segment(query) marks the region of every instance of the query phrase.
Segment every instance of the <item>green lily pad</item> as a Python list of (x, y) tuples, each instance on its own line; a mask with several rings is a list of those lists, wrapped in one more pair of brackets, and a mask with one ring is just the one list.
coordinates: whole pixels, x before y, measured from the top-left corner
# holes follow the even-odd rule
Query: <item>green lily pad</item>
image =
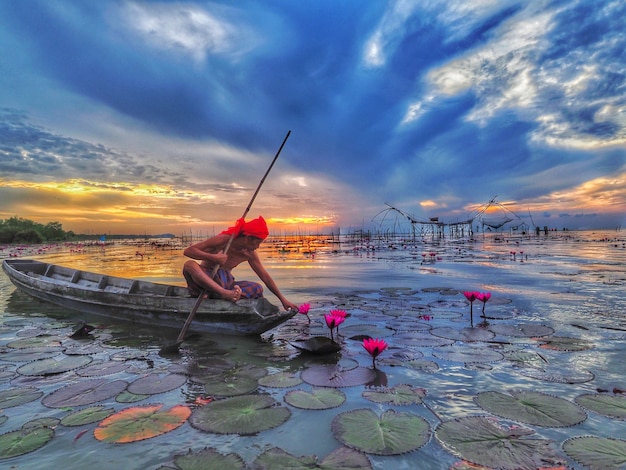
[(542, 343), (539, 347), (546, 349), (569, 352), (586, 350), (592, 348), (593, 344), (583, 339), (570, 337), (553, 336), (548, 338), (537, 338)]
[(378, 403), (384, 403), (398, 406), (416, 404), (420, 404), (424, 401), (422, 400), (426, 395), (426, 389), (414, 387), (406, 384), (402, 384), (391, 388), (382, 388), (378, 390), (367, 390), (362, 393), (363, 397), (371, 401)]
[(427, 373), (433, 373), (439, 370), (439, 365), (435, 362), (430, 360), (420, 359), (408, 361), (403, 364), (404, 367), (417, 371)]
[(182, 386), (187, 381), (187, 377), (181, 374), (174, 374), (170, 373), (165, 375), (155, 374), (151, 374), (136, 380), (128, 385), (128, 392), (140, 395), (149, 395), (163, 393), (173, 390)]
[(371, 324), (360, 324), (358, 325), (340, 326), (340, 334), (345, 337), (349, 338), (360, 337), (382, 338), (390, 336), (394, 334), (393, 330), (385, 327), (381, 327)]
[(194, 410), (189, 419), (190, 424), (195, 428), (207, 432), (211, 432), (219, 434), (229, 434), (250, 435), (279, 426), (288, 420), (291, 414), (288, 408), (280, 406), (270, 395), (243, 395), (214, 401)]
[(5, 415), (0, 415), (0, 425), (4, 424), (8, 419), (9, 418)]
[(535, 431), (519, 427), (505, 428), (487, 417), (471, 416), (444, 422), (438, 426), (435, 432), (436, 437), (442, 446), (458, 457), (478, 465), (506, 470), (542, 468), (548, 462), (555, 461), (556, 451), (552, 441), (544, 439), (531, 438)]
[(548, 362), (543, 356), (533, 351), (519, 350), (504, 351), (505, 359), (511, 362), (513, 366), (523, 368), (527, 367), (531, 368), (540, 369), (544, 368)]
[(214, 382), (205, 383), (204, 387), (206, 394), (222, 397), (231, 397), (239, 395), (245, 395), (255, 391), (259, 385), (259, 379), (247, 376), (233, 377), (228, 376)]
[(263, 469), (311, 469), (330, 470), (341, 469), (346, 470), (355, 469), (372, 469), (371, 463), (366, 455), (346, 447), (340, 447), (328, 455), (324, 459), (319, 460), (314, 456), (304, 456), (296, 457), (279, 448), (274, 447), (259, 455), (254, 462), (254, 468)]
[(83, 377), (102, 376), (109, 375), (117, 373), (124, 371), (129, 368), (129, 364), (123, 362), (117, 361), (107, 361), (94, 363), (82, 368), (76, 372), (79, 376)]
[(247, 468), (244, 460), (238, 455), (233, 453), (223, 454), (214, 449), (209, 448), (205, 448), (201, 450), (194, 452), (189, 451), (187, 454), (174, 456), (174, 462), (179, 470), (196, 470), (209, 469), (232, 470), (242, 470)]
[(312, 385), (323, 387), (348, 387), (366, 384), (375, 379), (376, 375), (372, 369), (363, 367), (357, 367), (352, 369), (346, 370), (335, 364), (320, 365), (313, 366), (301, 372), (301, 377), (303, 381)]
[(399, 347), (434, 347), (447, 346), (453, 344), (454, 340), (446, 338), (435, 336), (426, 331), (418, 331), (418, 332), (407, 334), (404, 333), (394, 336), (394, 344)]
[(471, 342), (480, 341), (489, 341), (495, 336), (493, 332), (483, 328), (467, 328), (457, 329), (450, 327), (437, 327), (429, 331), (432, 335), (454, 340), (459, 341)]
[(577, 368), (573, 366), (570, 367), (560, 366), (558, 368), (554, 367), (555, 368), (546, 367), (545, 369), (523, 368), (516, 371), (518, 373), (525, 376), (549, 382), (558, 383), (563, 383), (572, 384), (589, 382), (595, 378), (594, 374), (590, 371)]
[(555, 427), (572, 426), (581, 422), (587, 418), (586, 413), (575, 404), (564, 399), (539, 392), (529, 391), (511, 391), (504, 393), (494, 391), (480, 392), (474, 401), (482, 408), (501, 417), (533, 425), (549, 427)]
[(52, 358), (42, 359), (28, 363), (18, 368), (17, 373), (28, 376), (41, 375), (51, 375), (63, 373), (89, 364), (93, 359), (89, 356), (65, 356), (60, 359)]
[(302, 383), (302, 381), (298, 374), (291, 372), (286, 371), (282, 371), (277, 373), (271, 374), (261, 378), (258, 380), (258, 384), (266, 387), (277, 388), (288, 388), (296, 386)]
[(341, 346), (336, 342), (327, 337), (321, 336), (315, 336), (303, 341), (295, 340), (288, 343), (299, 350), (314, 354), (330, 354), (335, 353), (341, 350)]
[(430, 426), (424, 418), (411, 413), (403, 413), (390, 410), (384, 411), (380, 417), (370, 409), (356, 409), (338, 415), (332, 420), (331, 430), (336, 439), (346, 446), (369, 454), (382, 455), (396, 455), (414, 451), (427, 443), (430, 435)]
[(119, 403), (134, 403), (146, 399), (151, 395), (142, 395), (131, 393), (125, 390), (115, 396), (115, 401)]
[(622, 395), (594, 394), (584, 394), (575, 398), (575, 402), (587, 409), (611, 418), (622, 420), (626, 420), (626, 396)]
[(189, 418), (191, 411), (187, 406), (177, 405), (168, 410), (162, 410), (163, 404), (155, 404), (138, 407), (126, 408), (104, 419), (94, 431), (94, 436), (97, 440), (116, 443), (128, 443), (153, 438), (178, 428)]
[(497, 334), (514, 337), (539, 337), (548, 336), (554, 333), (554, 329), (545, 325), (529, 324), (519, 324), (515, 325), (507, 324), (493, 324), (487, 328)]
[(103, 406), (94, 406), (77, 411), (67, 415), (61, 419), (60, 424), (64, 426), (81, 426), (83, 425), (101, 421), (115, 412), (114, 408), (106, 408)]
[(1, 360), (9, 362), (29, 362), (52, 357), (57, 355), (64, 350), (59, 347), (34, 347), (32, 348), (25, 348), (3, 351), (0, 357)]
[(25, 338), (13, 341), (7, 344), (8, 347), (18, 349), (26, 348), (49, 347), (61, 347), (61, 338), (57, 336), (53, 335), (40, 335), (33, 337), (29, 338)]
[(346, 398), (345, 394), (339, 390), (332, 388), (313, 388), (310, 392), (303, 390), (294, 390), (287, 393), (284, 398), (285, 402), (297, 408), (312, 410), (319, 410), (335, 408), (341, 405), (345, 402)]
[(19, 387), (0, 391), (0, 409), (3, 409), (18, 406), (39, 399), (43, 394), (43, 392), (33, 387)]
[(599, 469), (622, 469), (626, 463), (626, 441), (620, 439), (590, 436), (580, 436), (568, 439), (563, 444), (563, 450), (572, 458), (582, 464), (590, 468)]
[(432, 354), (436, 357), (453, 362), (469, 363), (482, 362), (495, 362), (503, 359), (504, 356), (499, 352), (494, 350), (483, 347), (476, 347), (465, 345), (451, 345), (453, 346), (443, 347), (433, 349)]
[(127, 387), (127, 382), (120, 380), (112, 381), (105, 379), (93, 379), (72, 384), (59, 389), (45, 397), (42, 401), (42, 405), (52, 408), (61, 408), (87, 405), (114, 397)]
[(0, 459), (6, 459), (22, 455), (36, 450), (42, 447), (50, 441), (54, 436), (54, 428), (39, 425), (30, 427), (27, 422), (22, 429), (10, 432), (0, 435)]

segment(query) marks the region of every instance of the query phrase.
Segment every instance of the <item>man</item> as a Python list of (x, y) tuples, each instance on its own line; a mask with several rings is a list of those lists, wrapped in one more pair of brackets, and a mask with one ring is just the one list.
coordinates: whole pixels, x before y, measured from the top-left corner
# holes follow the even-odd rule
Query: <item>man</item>
[[(248, 222), (240, 218), (235, 225), (217, 235), (189, 247), (184, 251), (184, 255), (193, 259), (186, 262), (183, 268), (183, 274), (187, 282), (190, 293), (195, 296), (199, 295), (203, 289), (207, 290), (210, 296), (225, 299), (235, 303), (241, 298), (258, 298), (263, 296), (263, 288), (259, 283), (248, 281), (236, 281), (230, 271), (242, 262), (246, 261), (271, 292), (276, 295), (286, 310), (293, 309), (297, 310), (298, 306), (285, 298), (270, 275), (263, 266), (256, 250), (269, 234), (265, 220), (261, 216)], [(234, 238), (227, 253), (223, 253), (232, 234)], [(210, 277), (216, 265), (220, 265), (215, 278)], [(200, 264), (192, 260), (200, 260)]]

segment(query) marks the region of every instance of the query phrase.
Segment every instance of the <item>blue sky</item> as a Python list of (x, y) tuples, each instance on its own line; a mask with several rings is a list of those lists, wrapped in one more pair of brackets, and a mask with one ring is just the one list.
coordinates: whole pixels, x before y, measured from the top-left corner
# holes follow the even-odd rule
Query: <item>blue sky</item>
[(329, 227), (356, 228), (403, 222), (385, 211), (387, 202), (421, 220), (436, 216), (447, 222), (462, 220), (493, 197), (528, 222), (559, 228), (613, 228), (626, 224), (626, 2), (619, 0), (542, 1), (475, 0), (391, 1), (117, 1), (24, 0), (0, 2), (0, 218), (16, 216), (42, 221), (61, 221), (65, 229), (79, 232), (156, 233), (219, 229), (239, 217), (288, 130), (293, 132), (249, 215), (263, 214), (276, 230), (316, 230)]

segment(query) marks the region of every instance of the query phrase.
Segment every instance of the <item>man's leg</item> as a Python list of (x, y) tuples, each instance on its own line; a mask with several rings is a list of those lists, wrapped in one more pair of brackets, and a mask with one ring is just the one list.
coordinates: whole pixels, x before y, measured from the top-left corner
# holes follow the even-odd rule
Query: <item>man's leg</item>
[(190, 285), (190, 291), (192, 294), (197, 287), (203, 288), (218, 295), (221, 298), (234, 302), (238, 301), (241, 296), (241, 288), (235, 285), (232, 290), (223, 287), (208, 275), (197, 262), (190, 260), (185, 263), (183, 270), (186, 279), (192, 278), (191, 279), (195, 285)]

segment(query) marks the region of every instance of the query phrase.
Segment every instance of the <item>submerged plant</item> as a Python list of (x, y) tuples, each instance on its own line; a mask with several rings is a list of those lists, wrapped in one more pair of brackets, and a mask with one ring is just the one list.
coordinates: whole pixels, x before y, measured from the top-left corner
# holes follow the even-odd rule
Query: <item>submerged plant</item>
[(377, 357), (381, 353), (386, 349), (388, 345), (383, 339), (365, 338), (363, 341), (363, 346), (366, 350), (372, 357), (372, 363), (374, 370), (376, 367), (375, 361)]

